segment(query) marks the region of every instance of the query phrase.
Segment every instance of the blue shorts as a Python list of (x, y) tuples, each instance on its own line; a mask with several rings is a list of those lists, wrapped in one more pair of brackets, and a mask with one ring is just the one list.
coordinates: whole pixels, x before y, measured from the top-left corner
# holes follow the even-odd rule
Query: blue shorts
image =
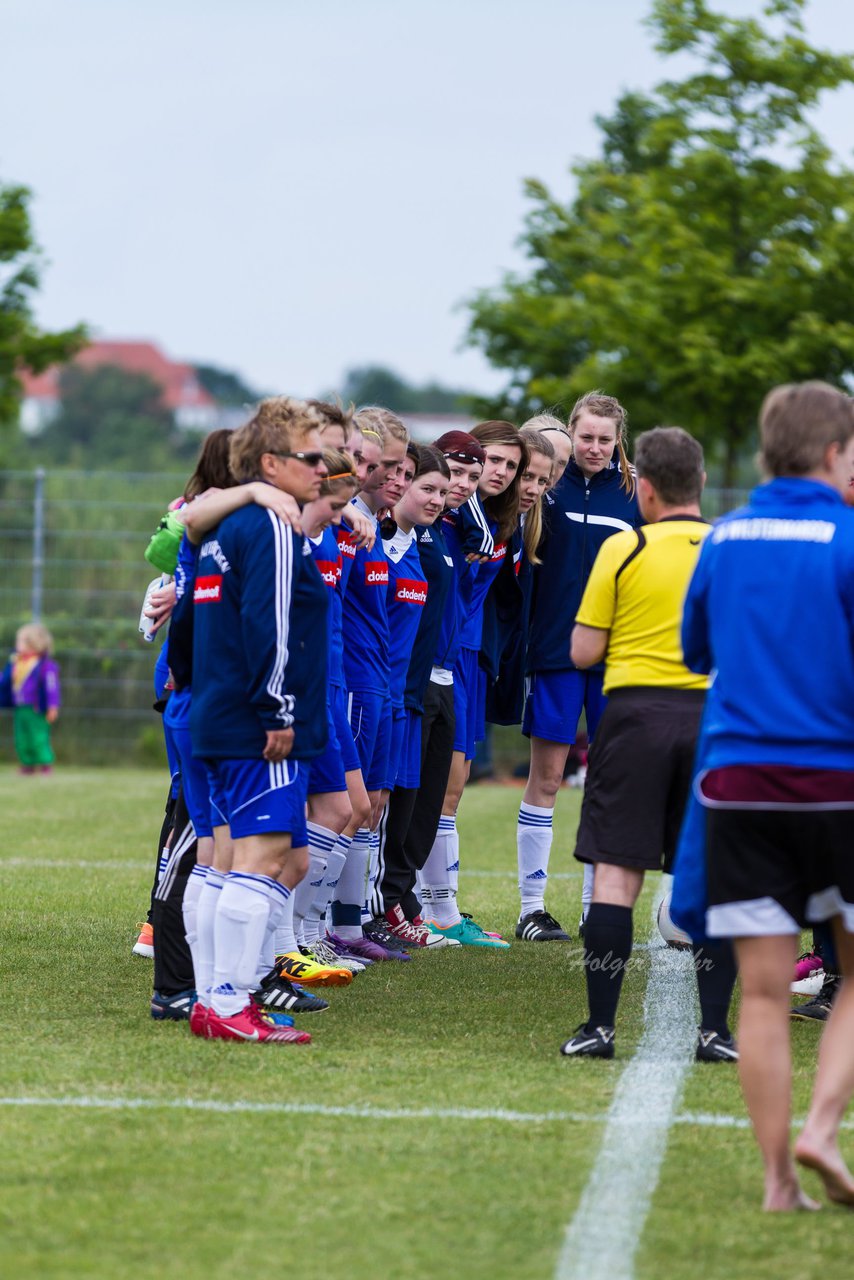
[[(453, 749), (463, 753), (467, 761), (473, 759), (477, 739), (479, 694), (481, 683), (481, 673), (478, 664), (478, 654), (476, 650), (461, 647), (454, 668), (454, 687), (455, 733)], [(483, 714), (481, 710), (480, 722), (483, 726)], [(483, 686), (485, 701), (485, 680)], [(481, 739), (484, 731), (481, 727)]]
[(305, 811), (309, 770), (294, 760), (273, 764), (263, 760), (237, 759), (206, 760), (209, 787), (212, 826), (228, 824), (233, 839), (262, 834), (290, 833), (292, 849), (305, 847), (308, 842)]
[(410, 789), (417, 789), (420, 785), (422, 740), (422, 715), (411, 709), (406, 709), (403, 736), (398, 764), (395, 786)]
[(392, 747), (393, 725), (394, 712), (389, 701), (384, 698), (382, 714), (378, 728), (372, 760), (364, 774), (366, 791), (379, 791), (387, 786), (387, 777)]
[(407, 721), (407, 711), (402, 707), (394, 707), (392, 717), (389, 754), (386, 763), (386, 769), (382, 788), (391, 791), (395, 788), (405, 736)]
[(387, 761), (390, 749), (392, 711), (387, 695), (370, 692), (351, 691), (348, 695), (348, 718), (367, 791), (379, 791), (384, 785)]
[(322, 754), (311, 760), (307, 767), (309, 775), (308, 784), (308, 794), (313, 795), (347, 791), (347, 786), (340, 744), (337, 735), (331, 707), (327, 706), (328, 734), (327, 744)]
[(591, 742), (608, 700), (602, 692), (603, 673), (574, 670), (536, 671), (530, 678), (530, 685), (525, 705), (522, 729), (523, 734), (570, 746), (575, 742), (582, 708), (586, 714), (588, 738)]
[(361, 761), (355, 745), (347, 709), (348, 698), (344, 686), (331, 686), (329, 690), (329, 700), (335, 732), (341, 754), (343, 766), (345, 773), (361, 769)]
[(212, 836), (211, 809), (209, 793), (208, 772), (203, 761), (193, 756), (190, 731), (187, 725), (172, 724), (171, 729), (180, 760), (180, 778), (187, 810), (197, 838)]

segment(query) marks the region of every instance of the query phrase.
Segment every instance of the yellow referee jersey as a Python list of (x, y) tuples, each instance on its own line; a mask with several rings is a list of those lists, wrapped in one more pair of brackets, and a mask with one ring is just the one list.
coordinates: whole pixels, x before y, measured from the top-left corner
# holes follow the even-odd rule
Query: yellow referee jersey
[(669, 517), (636, 530), (617, 533), (603, 543), (596, 558), (576, 618), (576, 623), (610, 632), (605, 662), (604, 693), (628, 686), (653, 686), (700, 691), (708, 686), (707, 677), (693, 673), (684, 664), (681, 642), (681, 626), (684, 601), (702, 543), (712, 527), (699, 517)]

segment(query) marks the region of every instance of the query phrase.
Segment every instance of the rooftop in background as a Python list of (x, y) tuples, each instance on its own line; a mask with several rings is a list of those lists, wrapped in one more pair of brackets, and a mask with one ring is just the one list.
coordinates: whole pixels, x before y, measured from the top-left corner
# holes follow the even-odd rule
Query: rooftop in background
[[(155, 343), (146, 341), (96, 340), (78, 354), (72, 363), (87, 370), (103, 365), (114, 365), (130, 373), (145, 374), (163, 388), (163, 404), (173, 412), (177, 426), (198, 430), (209, 430), (220, 425), (236, 425), (220, 422), (222, 412), (213, 396), (202, 386), (192, 365), (170, 359)], [(46, 425), (59, 409), (62, 366), (53, 366), (42, 374), (22, 373), (24, 396), (21, 413), (21, 425), (24, 432), (35, 433)]]

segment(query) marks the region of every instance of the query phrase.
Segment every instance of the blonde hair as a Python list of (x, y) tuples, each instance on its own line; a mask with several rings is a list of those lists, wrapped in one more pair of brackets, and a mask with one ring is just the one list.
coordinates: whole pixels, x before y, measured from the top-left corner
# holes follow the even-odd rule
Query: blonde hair
[(50, 655), (53, 651), (54, 643), (52, 635), (43, 624), (33, 622), (23, 626), (16, 632), (16, 651), (44, 655)]
[(253, 418), (247, 423), (233, 432), (230, 445), (229, 462), (233, 476), (239, 484), (258, 479), (262, 454), (291, 452), (311, 431), (323, 429), (324, 416), (304, 401), (295, 398), (282, 396), (268, 398), (260, 403)]
[(532, 417), (525, 422), (520, 430), (533, 429), (542, 433), (545, 432), (558, 431), (567, 436), (570, 435), (567, 425), (551, 413), (543, 412)]
[(320, 496), (327, 496), (337, 493), (341, 488), (349, 487), (353, 494), (359, 489), (359, 482), (354, 469), (353, 461), (349, 455), (339, 450), (328, 448), (323, 450), (323, 460), (328, 473), (321, 483), (320, 490)]
[(635, 491), (635, 478), (626, 452), (627, 436), (627, 412), (616, 398), (605, 394), (597, 390), (592, 390), (577, 400), (570, 414), (568, 423), (569, 435), (573, 434), (575, 424), (583, 413), (587, 413), (614, 421), (616, 426), (616, 442), (622, 479), (621, 487), (630, 495)]
[[(542, 537), (543, 522), (542, 513), (542, 497), (539, 497), (525, 517), (523, 540), (526, 557), (532, 565), (539, 565), (541, 561), (536, 553)], [(525, 441), (528, 447), (530, 465), (530, 458), (534, 453), (539, 453), (553, 463), (556, 455), (553, 446), (545, 434), (528, 422), (520, 429), (519, 434)], [(539, 420), (548, 419), (550, 415), (538, 415)], [(561, 430), (565, 429), (559, 424)], [(537, 422), (536, 418), (531, 422)]]
[(769, 392), (762, 404), (759, 421), (761, 445), (759, 460), (764, 471), (771, 476), (802, 476), (822, 466), (827, 448), (836, 442), (843, 448), (854, 434), (854, 399), (823, 381), (814, 380), (798, 384), (783, 384)]
[(400, 418), (391, 411), (380, 406), (364, 406), (358, 410), (355, 416), (356, 423), (363, 432), (372, 430), (381, 437), (384, 445), (388, 437), (398, 440), (406, 445), (410, 440), (410, 433)]

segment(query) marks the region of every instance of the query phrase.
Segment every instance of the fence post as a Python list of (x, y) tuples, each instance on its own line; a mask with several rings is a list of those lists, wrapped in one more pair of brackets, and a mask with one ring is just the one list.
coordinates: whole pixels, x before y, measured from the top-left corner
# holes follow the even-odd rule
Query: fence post
[(40, 622), (42, 615), (44, 555), (44, 494), (45, 470), (39, 467), (34, 474), (33, 540), (32, 559), (31, 613), (33, 622)]

